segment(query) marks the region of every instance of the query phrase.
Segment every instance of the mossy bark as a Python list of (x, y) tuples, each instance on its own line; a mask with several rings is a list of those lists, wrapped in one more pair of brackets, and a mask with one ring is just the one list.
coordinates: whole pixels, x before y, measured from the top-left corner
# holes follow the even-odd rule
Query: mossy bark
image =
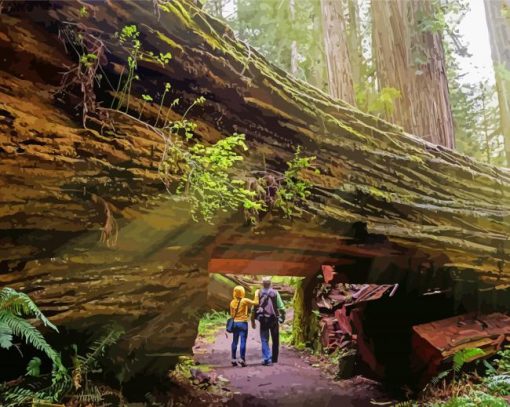
[[(451, 267), (461, 271), (475, 271), (478, 278), (491, 285), (510, 284), (510, 174), (507, 170), (480, 163), (453, 151), (431, 144), (405, 133), (401, 128), (357, 110), (286, 74), (270, 64), (253, 49), (237, 40), (229, 28), (186, 1), (154, 2), (147, 1), (103, 2), (90, 4), (88, 16), (80, 16), (81, 2), (5, 2), (0, 43), (2, 51), (16, 54), (18, 62), (2, 65), (3, 94), (2, 183), (5, 189), (0, 205), (0, 227), (4, 230), (16, 230), (23, 235), (29, 230), (50, 230), (55, 233), (82, 232), (101, 226), (102, 207), (91, 203), (91, 192), (103, 198), (117, 216), (128, 219), (137, 215), (137, 209), (163, 190), (158, 180), (157, 167), (162, 148), (159, 138), (140, 124), (112, 114), (116, 131), (106, 132), (79, 129), (78, 111), (68, 111), (51, 96), (58, 88), (62, 66), (72, 66), (78, 57), (67, 52), (57, 37), (59, 28), (77, 24), (107, 41), (109, 52), (101, 67), (114, 85), (127, 56), (113, 36), (124, 26), (136, 21), (144, 48), (155, 52), (171, 52), (174, 58), (166, 66), (146, 60), (139, 62), (139, 80), (133, 86), (130, 105), (136, 110), (141, 108), (140, 94), (145, 93), (158, 97), (167, 81), (173, 84), (172, 97), (181, 97), (181, 108), (169, 115), (175, 118), (199, 95), (208, 98), (204, 106), (189, 117), (198, 122), (197, 136), (206, 141), (214, 141), (234, 131), (245, 133), (251, 149), (246, 161), (246, 168), (261, 170), (265, 164), (283, 170), (296, 145), (303, 145), (304, 153), (318, 155), (321, 175), (307, 172), (304, 176), (314, 184), (314, 193), (308, 208), (309, 216), (299, 233), (321, 234), (325, 237), (351, 237), (344, 226), (359, 221), (367, 224), (369, 232), (384, 235), (393, 243), (408, 251), (408, 258), (416, 251), (431, 257), (434, 267)], [(44, 248), (31, 238), (21, 246), (11, 238), (4, 259), (20, 261), (39, 256)], [(145, 108), (143, 120), (153, 124), (158, 108)], [(109, 96), (104, 84), (97, 92), (98, 102)], [(30, 93), (19, 91), (24, 85), (33, 85)], [(80, 103), (79, 94), (71, 97), (70, 102)], [(154, 13), (153, 4), (160, 4), (160, 13)]]
[(319, 337), (320, 329), (318, 316), (313, 311), (319, 312), (314, 307), (314, 297), (313, 293), (318, 283), (317, 276), (315, 275), (300, 280), (296, 285), (293, 302), (294, 315), (292, 331), (292, 339), (291, 344), (298, 348), (308, 347), (314, 350), (320, 350), (321, 346)]

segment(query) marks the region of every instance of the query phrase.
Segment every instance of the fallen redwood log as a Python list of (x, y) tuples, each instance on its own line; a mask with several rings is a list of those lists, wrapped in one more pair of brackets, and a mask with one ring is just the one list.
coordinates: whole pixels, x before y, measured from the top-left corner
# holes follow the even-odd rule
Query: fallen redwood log
[[(395, 282), (394, 267), (418, 272), (428, 265), (426, 272), (455, 269), (454, 278), (479, 280), (490, 287), (510, 285), (509, 246), (510, 172), (487, 165), (404, 133), (400, 128), (366, 114), (295, 79), (268, 63), (254, 49), (235, 39), (231, 30), (187, 1), (109, 1), (83, 4), (79, 1), (4, 1), (0, 21), (0, 51), (5, 61), (0, 67), (0, 282), (30, 292), (57, 323), (78, 330), (93, 329), (114, 318), (128, 330), (124, 341), (119, 347), (132, 363), (130, 373), (161, 363), (157, 368), (168, 368), (174, 355), (192, 349), (197, 315), (205, 303), (209, 260), (217, 256), (247, 260), (263, 255), (305, 272), (315, 273), (324, 259), (343, 265), (345, 257), (371, 259), (365, 279)], [(62, 74), (77, 64), (78, 56), (67, 51), (58, 33), (71, 26), (109, 42), (100, 68), (113, 84), (128, 56), (113, 37), (117, 31), (136, 22), (143, 46), (157, 54), (169, 52), (174, 56), (168, 65), (139, 60), (139, 81), (134, 84), (132, 94), (133, 113), (141, 109), (143, 92), (159, 97), (166, 81), (173, 85), (172, 97), (181, 97), (181, 107), (167, 113), (177, 119), (197, 96), (206, 96), (205, 107), (189, 116), (198, 122), (197, 137), (209, 143), (235, 131), (245, 133), (250, 146), (245, 169), (261, 169), (265, 164), (281, 171), (297, 145), (302, 145), (305, 153), (317, 155), (322, 174), (304, 174), (314, 185), (314, 193), (303, 221), (279, 222), (267, 216), (254, 234), (251, 227), (240, 225), (238, 217), (218, 219), (217, 226), (195, 225), (186, 214), (186, 207), (166, 198), (157, 171), (162, 149), (161, 139), (140, 122), (112, 113), (115, 131), (83, 128), (83, 116), (73, 107), (84, 100), (78, 88), (59, 93)], [(103, 87), (94, 89), (97, 103), (108, 107), (112, 94)], [(145, 110), (143, 120), (153, 123), (159, 109), (154, 106)], [(116, 249), (97, 244), (100, 229), (105, 243), (112, 245), (118, 232)], [(278, 245), (282, 253), (267, 253), (267, 243)], [(230, 249), (217, 248), (226, 241)]]
[(481, 348), (484, 352), (483, 357), (490, 357), (510, 342), (510, 317), (499, 312), (487, 315), (476, 315), (472, 314), (458, 316), (425, 324), (421, 324), (413, 327), (412, 344), (413, 349), (412, 356), (412, 373), (419, 379), (421, 385), (425, 385), (430, 379), (438, 375), (442, 370), (451, 368), (453, 357), (456, 353), (464, 349)]

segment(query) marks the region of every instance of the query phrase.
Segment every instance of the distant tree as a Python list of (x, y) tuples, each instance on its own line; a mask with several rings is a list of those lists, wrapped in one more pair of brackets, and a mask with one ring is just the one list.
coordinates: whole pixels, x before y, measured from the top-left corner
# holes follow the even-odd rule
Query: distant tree
[(453, 119), (449, 100), (445, 61), (441, 35), (444, 28), (440, 16), (436, 14), (438, 8), (435, 2), (416, 0), (398, 0), (386, 1), (372, 0), (373, 36), (373, 47), (378, 83), (381, 88), (388, 87), (397, 89), (400, 93), (400, 97), (396, 99), (394, 108), (388, 119), (402, 126), (407, 131), (434, 143), (453, 148), (454, 142)]
[(486, 19), (489, 32), (491, 48), (491, 52), (496, 74), (496, 87), (498, 96), (500, 117), (502, 131), (504, 138), (506, 161), (507, 165), (510, 166), (510, 0), (485, 0)]
[(203, 6), (206, 11), (212, 15), (221, 19), (225, 18), (224, 13), (224, 8), (228, 0), (206, 0), (204, 6)]
[(327, 75), (322, 34), (320, 2), (316, 0), (237, 0), (235, 4), (235, 16), (230, 20), (230, 24), (237, 33), (240, 38), (255, 48), (277, 66), (299, 78), (304, 80), (323, 90), (327, 90)]
[(505, 164), (504, 145), (504, 138), (501, 131), (498, 104), (495, 95), (495, 87), (486, 81), (479, 83), (475, 99), (475, 107), (477, 110), (477, 115), (478, 119), (476, 129), (480, 139), (484, 159), (487, 163), (501, 165)]
[(323, 30), (328, 76), (329, 93), (334, 97), (345, 101), (351, 104), (355, 104), (355, 95), (353, 81), (353, 76), (349, 49), (348, 36), (344, 15), (345, 14), (343, 2), (336, 0), (321, 0), (321, 10), (323, 21)]

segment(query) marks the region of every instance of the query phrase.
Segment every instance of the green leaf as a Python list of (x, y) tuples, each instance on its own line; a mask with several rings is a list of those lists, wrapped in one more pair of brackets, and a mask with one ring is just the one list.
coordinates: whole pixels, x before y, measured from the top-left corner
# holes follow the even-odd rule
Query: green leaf
[(41, 359), (38, 357), (33, 357), (29, 362), (26, 369), (26, 376), (39, 377), (40, 375)]
[(485, 353), (482, 349), (478, 348), (467, 348), (459, 351), (454, 354), (453, 361), (453, 368), (456, 373), (460, 372), (465, 363), (469, 362), (485, 355)]
[(12, 331), (9, 327), (9, 326), (4, 323), (0, 322), (0, 348), (7, 349), (8, 349), (13, 345), (12, 341), (13, 337), (12, 335)]

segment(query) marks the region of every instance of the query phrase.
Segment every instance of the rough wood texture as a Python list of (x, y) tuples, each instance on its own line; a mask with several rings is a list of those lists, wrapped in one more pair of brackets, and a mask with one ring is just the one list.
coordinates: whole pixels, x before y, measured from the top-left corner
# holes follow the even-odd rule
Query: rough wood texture
[[(7, 62), (0, 65), (0, 213), (1, 269), (0, 282), (30, 292), (57, 323), (78, 329), (98, 327), (110, 320), (120, 321), (128, 331), (120, 349), (138, 364), (132, 367), (133, 374), (158, 362), (165, 368), (172, 356), (192, 347), (198, 310), (206, 303), (207, 269), (209, 259), (244, 259), (264, 254), (266, 259), (306, 261), (315, 258), (310, 276), (324, 260), (340, 266), (363, 259), (363, 268), (350, 267), (363, 281), (396, 280), (395, 268), (421, 272), (456, 267), (455, 279), (479, 279), (491, 286), (510, 284), (509, 247), (510, 174), (404, 133), (400, 128), (366, 114), (295, 79), (267, 63), (256, 51), (237, 41), (229, 29), (188, 2), (163, 2), (165, 9), (154, 9), (154, 1), (136, 1), (87, 3), (88, 17), (80, 16), (81, 1), (5, 2), (0, 19), (0, 51)], [(251, 147), (245, 168), (263, 169), (263, 155), (268, 166), (281, 169), (299, 144), (307, 154), (317, 155), (322, 174), (305, 174), (314, 184), (314, 194), (305, 219), (295, 222), (281, 221), (278, 216), (267, 215), (256, 229), (245, 225), (236, 217), (221, 217), (214, 227), (192, 223), (184, 206), (166, 196), (156, 173), (162, 149), (161, 141), (142, 122), (111, 113), (114, 129), (82, 128), (79, 89), (58, 95), (61, 76), (78, 58), (58, 40), (58, 29), (73, 21), (108, 42), (108, 53), (101, 66), (113, 84), (127, 57), (112, 35), (136, 20), (143, 46), (157, 53), (170, 51), (174, 57), (166, 67), (147, 61), (139, 61), (139, 79), (132, 88), (133, 115), (142, 104), (138, 97), (148, 92), (158, 101), (166, 81), (173, 84), (172, 98), (182, 97), (181, 107), (170, 117), (177, 117), (199, 95), (208, 98), (204, 108), (194, 110), (192, 117), (198, 122), (197, 137), (210, 142), (234, 131), (244, 132)], [(117, 247), (105, 247), (98, 242), (101, 228), (114, 229), (118, 225)], [(109, 107), (109, 93), (105, 84), (96, 90), (98, 101)], [(154, 123), (158, 108), (146, 107), (142, 120)], [(266, 248), (279, 239), (280, 252)], [(306, 248), (314, 242), (321, 242), (315, 251)]]
[[(423, 387), (428, 381), (452, 364), (453, 356), (458, 352), (464, 349), (480, 348), (485, 352), (484, 359), (492, 356), (507, 345), (510, 340), (510, 317), (499, 312), (487, 315), (462, 315), (425, 324), (413, 326), (412, 344), (413, 350), (411, 362), (414, 375), (420, 378), (420, 383)], [(477, 356), (469, 361), (481, 358)]]

